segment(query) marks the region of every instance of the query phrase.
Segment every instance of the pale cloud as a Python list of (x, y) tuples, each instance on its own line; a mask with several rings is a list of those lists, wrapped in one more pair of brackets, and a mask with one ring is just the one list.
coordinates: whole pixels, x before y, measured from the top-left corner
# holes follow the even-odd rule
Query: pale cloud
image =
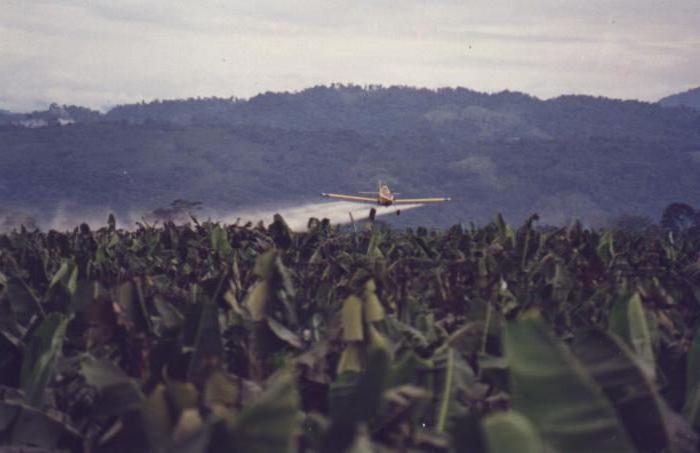
[(332, 0), (308, 0), (296, 2), (257, 1), (91, 0), (2, 0), (0, 7), (0, 92), (1, 108), (23, 110), (44, 106), (49, 102), (71, 103), (103, 108), (119, 103), (155, 99), (213, 95), (248, 97), (264, 91), (295, 90), (317, 84), (337, 82), (414, 85), (427, 87), (462, 86), (483, 91), (520, 90), (543, 98), (573, 93), (656, 100), (663, 95), (700, 85), (700, 66), (696, 63), (700, 41), (700, 1), (623, 0), (498, 2), (481, 0), (443, 1), (420, 1), (416, 0), (359, 2)]

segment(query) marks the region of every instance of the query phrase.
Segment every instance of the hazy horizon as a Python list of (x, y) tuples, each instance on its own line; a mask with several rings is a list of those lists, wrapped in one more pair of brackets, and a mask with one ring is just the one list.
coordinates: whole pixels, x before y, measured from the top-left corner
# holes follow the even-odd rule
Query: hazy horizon
[[(308, 89), (321, 86), (331, 87), (335, 84), (341, 84), (341, 82), (331, 82), (329, 83), (303, 87), (291, 90), (267, 90), (256, 93), (249, 96), (241, 97), (223, 94), (217, 95), (203, 95), (193, 96), (183, 95), (179, 97), (163, 98), (152, 98), (136, 99), (132, 101), (116, 104), (109, 104), (96, 107), (70, 102), (71, 101), (58, 103), (54, 101), (40, 102), (33, 108), (21, 110), (14, 110), (5, 108), (0, 105), (0, 111), (4, 110), (12, 113), (27, 114), (33, 111), (42, 111), (47, 109), (53, 104), (57, 104), (61, 106), (68, 106), (87, 107), (100, 112), (105, 113), (112, 108), (123, 105), (137, 104), (143, 102), (147, 103), (157, 101), (171, 101), (186, 100), (191, 98), (196, 99), (205, 99), (209, 98), (226, 99), (233, 97), (240, 101), (247, 101), (257, 96), (269, 93), (279, 94), (286, 93), (300, 93)], [(384, 89), (394, 86), (400, 86), (418, 90), (423, 89), (435, 90), (446, 89), (466, 89), (488, 94), (495, 94), (502, 92), (522, 93), (544, 101), (562, 96), (585, 96), (602, 97), (621, 100), (637, 100), (641, 102), (647, 102), (654, 103), (659, 100), (644, 100), (633, 98), (618, 98), (600, 95), (585, 93), (563, 93), (547, 97), (542, 97), (529, 93), (517, 90), (510, 90), (506, 88), (502, 90), (486, 91), (476, 90), (471, 87), (465, 86), (444, 86), (434, 87), (416, 86), (393, 84), (395, 85), (383, 85)], [(342, 85), (350, 86), (352, 85), (364, 87), (364, 85), (347, 82)], [(687, 90), (680, 90), (669, 94), (676, 94)]]
[(0, 56), (5, 70), (0, 75), (0, 109), (22, 112), (45, 108), (49, 103), (71, 104), (104, 110), (114, 105), (144, 101), (196, 97), (227, 97), (248, 98), (263, 92), (296, 91), (316, 85), (339, 83), (398, 85), (432, 88), (460, 86), (483, 92), (520, 91), (545, 100), (568, 93), (655, 102), (662, 97), (700, 85), (700, 68), (696, 62), (700, 39), (700, 1), (680, 0), (668, 5), (649, 0), (564, 4), (557, 0), (538, 0), (527, 4), (494, 4), (485, 0), (428, 2), (412, 0), (397, 3), (386, 1), (367, 3), (311, 0), (293, 4), (264, 1), (252, 5), (242, 2), (211, 0), (193, 3), (167, 1), (39, 0), (32, 2), (5, 0), (0, 7)]

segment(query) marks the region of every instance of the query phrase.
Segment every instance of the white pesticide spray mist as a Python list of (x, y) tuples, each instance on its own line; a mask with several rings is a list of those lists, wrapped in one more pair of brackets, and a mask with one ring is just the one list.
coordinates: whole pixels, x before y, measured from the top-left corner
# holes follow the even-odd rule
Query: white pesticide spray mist
[(408, 204), (400, 206), (390, 206), (386, 207), (367, 204), (361, 204), (342, 201), (335, 202), (319, 202), (271, 210), (248, 211), (244, 210), (221, 217), (221, 221), (225, 223), (235, 223), (238, 219), (241, 224), (250, 221), (255, 223), (261, 220), (266, 224), (272, 223), (274, 214), (280, 214), (288, 225), (294, 231), (302, 231), (306, 230), (309, 218), (314, 217), (320, 219), (327, 218), (333, 224), (343, 224), (351, 222), (351, 216), (356, 221), (367, 219), (372, 208), (376, 208), (376, 216), (396, 214), (397, 210), (403, 211), (423, 206), (419, 204)]
[[(288, 225), (294, 231), (301, 232), (306, 230), (309, 218), (328, 219), (333, 224), (345, 224), (351, 222), (351, 216), (353, 221), (359, 221), (367, 219), (372, 208), (376, 208), (376, 216), (396, 214), (398, 210), (404, 211), (413, 209), (423, 206), (422, 204), (409, 204), (398, 206), (381, 206), (340, 201), (318, 202), (276, 208), (244, 209), (230, 212), (216, 211), (201, 213), (193, 213), (200, 221), (205, 220), (217, 221), (226, 224), (238, 223), (242, 225), (248, 222), (257, 223), (261, 221), (266, 225), (271, 223), (275, 214), (280, 214)], [(107, 218), (111, 211), (107, 208), (89, 210), (61, 204), (49, 221), (40, 223), (43, 229), (54, 229), (60, 231), (70, 231), (82, 223), (86, 223), (93, 229), (105, 226), (107, 222)], [(117, 214), (117, 222), (119, 229), (132, 230), (136, 228), (136, 222), (141, 221), (144, 215), (134, 212), (129, 212), (126, 216)]]
[[(115, 211), (107, 207), (99, 208), (83, 208), (78, 205), (67, 203), (60, 203), (57, 207), (53, 215), (50, 219), (40, 223), (41, 228), (47, 230), (52, 229), (58, 231), (70, 231), (84, 222), (92, 229), (102, 228), (107, 225), (108, 216)], [(135, 229), (137, 221), (140, 221), (143, 215), (136, 212), (130, 212), (127, 214), (116, 215), (118, 227), (127, 230), (131, 230)]]

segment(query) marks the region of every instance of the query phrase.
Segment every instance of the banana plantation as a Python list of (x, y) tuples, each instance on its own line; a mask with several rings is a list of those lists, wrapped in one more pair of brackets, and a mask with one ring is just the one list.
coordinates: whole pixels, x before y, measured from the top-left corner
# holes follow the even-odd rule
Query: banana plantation
[(151, 225), (142, 223), (133, 231), (118, 229), (113, 216), (97, 231), (83, 225), (70, 232), (20, 230), (0, 236), (0, 450), (12, 452), (476, 452), (693, 452), (698, 450), (700, 423), (700, 238), (680, 233), (649, 233), (586, 229), (577, 224), (566, 228), (539, 228), (536, 215), (517, 228), (508, 226), (500, 215), (483, 227), (457, 225), (447, 230), (392, 230), (370, 223), (357, 231), (345, 231), (324, 220), (310, 219), (307, 232), (292, 232), (278, 215), (270, 225), (202, 223)]

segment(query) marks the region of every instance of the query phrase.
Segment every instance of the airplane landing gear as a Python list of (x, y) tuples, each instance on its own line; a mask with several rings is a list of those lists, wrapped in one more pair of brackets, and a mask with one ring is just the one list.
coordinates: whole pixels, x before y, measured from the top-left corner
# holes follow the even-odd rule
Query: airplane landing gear
[(401, 214), (401, 210), (399, 209), (397, 209), (396, 214), (397, 216)]

